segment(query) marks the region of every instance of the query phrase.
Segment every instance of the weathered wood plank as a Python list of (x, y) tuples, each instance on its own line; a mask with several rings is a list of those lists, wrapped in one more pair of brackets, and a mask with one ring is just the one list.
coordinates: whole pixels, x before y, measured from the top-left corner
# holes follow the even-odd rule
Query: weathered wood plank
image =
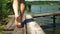
[(12, 31), (3, 31), (3, 33), (1, 34), (12, 34)]
[[(52, 15), (59, 16), (60, 16), (60, 11), (56, 11), (58, 12), (49, 13), (39, 14), (29, 14), (32, 15), (33, 18), (39, 17), (50, 16), (54, 16)], [(10, 15), (7, 17), (14, 17), (14, 15)]]
[[(25, 24), (24, 27), (21, 28), (15, 27), (14, 32), (13, 30), (12, 34), (26, 34)], [(23, 16), (23, 22), (25, 20), (25, 16)]]
[(14, 16), (9, 23), (5, 26), (4, 30), (13, 30), (15, 28), (12, 28), (14, 23)]
[(16, 27), (12, 33), (13, 34), (24, 34), (24, 28), (18, 28)]
[(50, 16), (60, 16), (60, 11), (58, 12), (49, 13), (39, 14), (32, 14), (33, 17), (39, 17)]
[(14, 29), (13, 27), (12, 29), (14, 22), (14, 17), (12, 17), (10, 22), (6, 25), (2, 32), (2, 34), (12, 34), (12, 32)]
[(27, 27), (27, 34), (45, 34), (45, 33), (42, 29), (37, 23), (37, 22), (33, 20), (31, 15), (26, 15), (26, 19)]

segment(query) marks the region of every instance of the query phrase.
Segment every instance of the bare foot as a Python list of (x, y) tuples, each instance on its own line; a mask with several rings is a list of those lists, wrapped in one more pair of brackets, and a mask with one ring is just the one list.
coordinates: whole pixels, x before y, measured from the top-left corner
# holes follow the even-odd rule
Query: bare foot
[(22, 24), (21, 24), (19, 16), (16, 16), (15, 18), (15, 22), (16, 26), (20, 28), (21, 26), (22, 28)]

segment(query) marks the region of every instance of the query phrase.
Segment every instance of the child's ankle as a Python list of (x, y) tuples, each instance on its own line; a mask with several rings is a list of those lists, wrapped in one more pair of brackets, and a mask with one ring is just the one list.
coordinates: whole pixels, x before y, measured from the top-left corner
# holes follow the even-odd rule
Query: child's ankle
[(18, 15), (15, 15), (15, 17), (18, 17)]

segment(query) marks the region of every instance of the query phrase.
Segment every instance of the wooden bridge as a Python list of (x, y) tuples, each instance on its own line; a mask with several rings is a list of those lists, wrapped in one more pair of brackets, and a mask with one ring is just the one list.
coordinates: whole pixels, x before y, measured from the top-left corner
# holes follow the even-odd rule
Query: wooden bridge
[(7, 17), (12, 17), (11, 21), (7, 24), (3, 31), (3, 34), (45, 34), (45, 33), (42, 29), (33, 18), (42, 17), (49, 16), (53, 16), (53, 27), (55, 28), (56, 27), (55, 22), (55, 16), (60, 16), (60, 12), (55, 12), (53, 13), (40, 14), (30, 14), (26, 15), (28, 14), (24, 15), (23, 19), (24, 27), (22, 28), (17, 28), (15, 25), (14, 20), (14, 16), (9, 16)]

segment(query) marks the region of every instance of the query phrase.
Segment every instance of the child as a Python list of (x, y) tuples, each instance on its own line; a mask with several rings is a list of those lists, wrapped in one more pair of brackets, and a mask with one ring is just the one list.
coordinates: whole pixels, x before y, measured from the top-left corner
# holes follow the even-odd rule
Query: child
[[(23, 15), (25, 7), (25, 0), (13, 0), (13, 7), (15, 15), (15, 23), (17, 27), (22, 27), (22, 23), (21, 22)], [(20, 18), (21, 16), (20, 20), (21, 19), (19, 23), (19, 20), (18, 9), (18, 1), (20, 1)]]

